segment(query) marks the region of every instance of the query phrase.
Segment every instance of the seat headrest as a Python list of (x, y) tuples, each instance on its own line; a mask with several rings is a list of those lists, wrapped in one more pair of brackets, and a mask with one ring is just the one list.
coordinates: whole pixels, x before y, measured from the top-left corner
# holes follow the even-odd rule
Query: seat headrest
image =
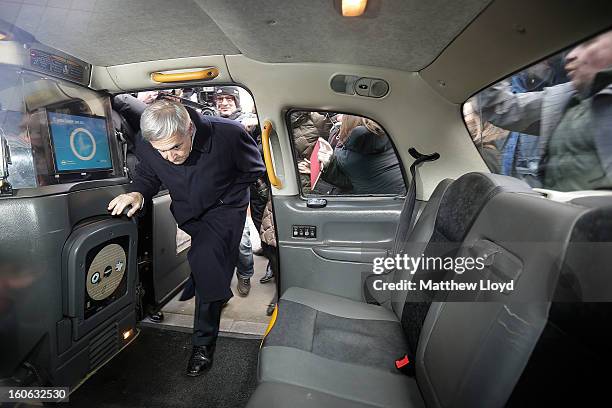
[(539, 194), (523, 181), (512, 177), (489, 173), (471, 172), (460, 177), (452, 183), (446, 191), (440, 205), (439, 213), (436, 222), (436, 230), (451, 242), (461, 242), (464, 238), (483, 206), (494, 196), (503, 192), (512, 192), (530, 194)]

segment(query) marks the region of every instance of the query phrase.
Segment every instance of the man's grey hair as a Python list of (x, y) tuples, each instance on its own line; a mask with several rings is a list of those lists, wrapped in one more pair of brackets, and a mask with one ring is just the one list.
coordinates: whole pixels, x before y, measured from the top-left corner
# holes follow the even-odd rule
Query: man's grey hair
[(140, 122), (140, 126), (143, 138), (149, 142), (162, 140), (175, 134), (186, 135), (188, 131), (190, 120), (189, 114), (182, 104), (164, 99), (155, 102), (147, 107), (142, 114)]

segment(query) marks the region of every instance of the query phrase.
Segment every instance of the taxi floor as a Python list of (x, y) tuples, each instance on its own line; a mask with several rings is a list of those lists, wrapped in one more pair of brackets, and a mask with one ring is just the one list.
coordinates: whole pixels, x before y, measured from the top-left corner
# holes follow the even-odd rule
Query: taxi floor
[[(264, 276), (268, 260), (261, 256), (254, 256), (254, 264), (255, 273), (251, 280), (251, 291), (247, 297), (238, 297), (236, 289), (237, 280), (235, 274), (232, 283), (232, 290), (235, 295), (223, 309), (220, 327), (221, 334), (230, 333), (259, 336), (263, 335), (270, 319), (266, 314), (267, 306), (274, 301), (276, 293), (276, 284), (274, 280), (264, 284), (259, 283), (259, 279)], [(193, 326), (194, 304), (194, 299), (186, 301), (179, 301), (180, 293), (162, 309), (165, 319), (160, 323), (156, 323), (147, 318), (141, 322), (141, 326), (166, 328), (181, 331), (191, 332)], [(259, 238), (254, 232), (255, 228), (249, 216), (250, 231), (253, 249), (257, 249), (260, 245)]]
[(210, 371), (199, 377), (187, 377), (184, 373), (191, 351), (190, 334), (178, 331), (142, 327), (139, 335), (132, 344), (104, 366), (70, 396), (70, 402), (62, 405), (68, 407), (132, 408), (141, 407), (244, 407), (256, 386), (257, 359), (260, 340), (239, 338), (224, 336), (218, 339), (213, 366)]

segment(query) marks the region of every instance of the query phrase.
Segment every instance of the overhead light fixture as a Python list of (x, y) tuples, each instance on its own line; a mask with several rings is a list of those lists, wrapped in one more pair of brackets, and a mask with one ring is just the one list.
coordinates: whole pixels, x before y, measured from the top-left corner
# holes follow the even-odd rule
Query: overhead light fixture
[(342, 0), (342, 15), (346, 17), (357, 17), (362, 15), (365, 11), (367, 4), (367, 0)]
[(0, 41), (2, 41), (6, 39), (7, 39), (8, 36), (3, 32), (0, 31)]

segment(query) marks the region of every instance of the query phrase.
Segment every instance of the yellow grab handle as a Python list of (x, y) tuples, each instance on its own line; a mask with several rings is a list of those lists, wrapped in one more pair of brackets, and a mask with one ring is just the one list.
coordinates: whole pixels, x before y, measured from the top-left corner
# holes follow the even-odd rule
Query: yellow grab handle
[(274, 326), (276, 322), (278, 313), (278, 305), (277, 303), (274, 307), (273, 314), (272, 312), (271, 318), (267, 327), (264, 334), (264, 340), (266, 336), (267, 336)]
[(219, 75), (219, 71), (216, 67), (211, 67), (202, 70), (185, 72), (167, 73), (157, 72), (151, 73), (151, 80), (162, 83), (182, 82), (200, 80), (210, 80), (215, 78)]
[(262, 133), (262, 143), (264, 156), (264, 160), (269, 180), (272, 185), (278, 189), (282, 188), (282, 183), (276, 175), (272, 161), (271, 152), (269, 142), (269, 137), (273, 127), (270, 120), (265, 120)]

